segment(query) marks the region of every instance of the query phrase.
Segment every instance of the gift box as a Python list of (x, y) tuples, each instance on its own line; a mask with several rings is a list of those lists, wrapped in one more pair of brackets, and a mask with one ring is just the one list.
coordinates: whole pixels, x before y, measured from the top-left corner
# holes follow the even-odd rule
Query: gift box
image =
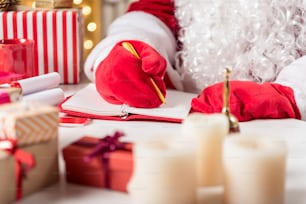
[[(15, 199), (16, 195), (15, 175), (15, 170), (14, 172), (15, 166), (15, 162), (13, 157), (9, 156), (9, 154), (3, 151), (0, 151), (0, 179), (1, 183), (0, 194), (0, 203), (6, 204), (11, 202)], [(5, 186), (5, 188), (2, 187)]]
[(73, 4), (73, 1), (71, 0), (36, 0), (35, 3), (35, 7), (38, 8), (50, 8), (48, 9), (53, 8), (71, 8)]
[(56, 107), (45, 105), (39, 103), (31, 102), (24, 102), (20, 102), (5, 104), (0, 106), (0, 139), (15, 139), (18, 141), (18, 145), (22, 146), (22, 145), (38, 143), (46, 141), (57, 138), (58, 134), (59, 115), (58, 110)]
[(14, 88), (8, 87), (6, 88), (0, 88), (0, 104), (10, 103), (19, 101), (21, 98), (22, 92), (21, 94), (21, 89), (19, 88)]
[[(9, 153), (3, 150), (0, 150), (0, 174), (1, 186), (6, 188), (0, 188), (0, 204), (11, 203), (16, 200), (22, 199), (24, 197), (39, 191), (56, 183), (59, 181), (58, 149), (58, 140), (56, 138), (49, 141), (45, 142), (18, 147)], [(30, 166), (30, 169), (25, 168)]]
[(34, 46), (34, 76), (54, 72), (58, 72), (61, 76), (61, 84), (75, 84), (79, 83), (80, 77), (80, 73), (83, 68), (83, 23), (84, 19), (80, 9), (55, 9), (53, 10), (33, 10), (11, 11), (0, 12), (0, 39), (30, 39), (35, 41)]
[(59, 173), (58, 150), (58, 138), (55, 138), (48, 141), (34, 144), (28, 145), (21, 147), (24, 151), (31, 153), (34, 157), (35, 161), (35, 165), (33, 169), (29, 171), (25, 178), (23, 178), (22, 183), (22, 195), (25, 196), (29, 195), (51, 185), (56, 184), (59, 180)]
[(131, 177), (133, 169), (132, 144), (128, 143), (118, 142), (118, 134), (113, 137), (108, 136), (102, 139), (88, 136), (83, 137), (77, 141), (69, 145), (63, 149), (63, 157), (65, 162), (66, 176), (66, 180), (72, 183), (91, 186), (95, 187), (106, 188), (123, 192), (127, 192), (127, 185)]

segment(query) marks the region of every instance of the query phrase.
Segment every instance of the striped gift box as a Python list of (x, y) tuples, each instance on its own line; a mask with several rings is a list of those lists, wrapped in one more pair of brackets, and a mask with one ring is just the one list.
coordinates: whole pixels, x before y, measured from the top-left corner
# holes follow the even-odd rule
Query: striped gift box
[(35, 52), (34, 71), (35, 75), (39, 75), (54, 72), (61, 73), (61, 84), (75, 84), (79, 83), (80, 77), (80, 72), (83, 67), (83, 16), (80, 9), (58, 9), (54, 10), (36, 10), (14, 11), (0, 12), (0, 39), (20, 38), (31, 39), (35, 41)]
[(0, 139), (17, 139), (19, 145), (23, 145), (34, 144), (46, 141), (57, 138), (58, 134), (58, 127), (59, 121), (58, 110), (56, 107), (44, 105), (32, 102), (24, 103), (26, 102), (17, 102), (0, 106)]

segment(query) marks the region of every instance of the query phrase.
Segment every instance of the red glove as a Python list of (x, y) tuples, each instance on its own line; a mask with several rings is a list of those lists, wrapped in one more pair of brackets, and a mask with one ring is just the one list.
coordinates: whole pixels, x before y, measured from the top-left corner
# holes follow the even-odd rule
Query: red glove
[[(232, 114), (241, 122), (256, 119), (268, 119), (291, 118), (301, 119), (300, 113), (295, 101), (293, 91), (291, 88), (277, 84), (269, 83), (258, 84), (254, 82), (244, 81), (230, 81), (230, 109)], [(192, 100), (192, 112), (216, 113), (222, 111), (223, 103), (223, 83), (218, 83), (204, 89), (200, 95)]]
[(162, 103), (150, 79), (151, 77), (165, 97), (166, 91), (165, 85), (163, 78), (166, 71), (166, 61), (158, 52), (148, 45), (139, 41), (125, 41), (133, 45), (140, 58), (140, 59), (136, 57), (122, 46), (122, 42), (117, 43), (106, 58), (99, 64), (95, 73), (95, 81), (97, 90), (104, 99), (110, 103), (117, 104), (127, 104), (134, 107), (149, 108), (158, 107)]

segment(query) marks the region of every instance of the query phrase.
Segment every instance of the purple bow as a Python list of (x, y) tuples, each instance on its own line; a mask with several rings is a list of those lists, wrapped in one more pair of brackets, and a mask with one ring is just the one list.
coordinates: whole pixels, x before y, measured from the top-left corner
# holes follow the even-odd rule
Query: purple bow
[(108, 135), (101, 139), (99, 139), (99, 141), (95, 143), (92, 142), (78, 141), (73, 144), (84, 146), (94, 147), (94, 148), (89, 154), (84, 157), (84, 161), (86, 162), (90, 162), (93, 158), (99, 155), (102, 155), (102, 164), (104, 175), (104, 184), (106, 188), (110, 188), (110, 172), (109, 163), (110, 153), (117, 150), (121, 150), (130, 151), (130, 149), (127, 149), (125, 144), (127, 144), (118, 140), (125, 134), (122, 132), (116, 131), (113, 136)]

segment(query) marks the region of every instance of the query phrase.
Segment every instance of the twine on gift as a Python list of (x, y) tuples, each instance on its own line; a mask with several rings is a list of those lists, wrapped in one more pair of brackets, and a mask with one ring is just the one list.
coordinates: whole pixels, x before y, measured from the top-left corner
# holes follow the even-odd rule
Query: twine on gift
[(20, 200), (22, 197), (22, 179), (26, 177), (27, 173), (35, 166), (35, 160), (32, 154), (29, 153), (18, 148), (16, 140), (6, 139), (8, 140), (1, 140), (0, 143), (0, 149), (5, 151), (11, 155), (15, 158), (15, 166), (16, 186), (16, 200)]
[(131, 149), (127, 147), (125, 142), (121, 142), (119, 139), (124, 136), (124, 132), (116, 131), (112, 136), (108, 135), (96, 142), (78, 141), (73, 144), (78, 145), (90, 147), (94, 147), (92, 151), (84, 157), (84, 161), (87, 163), (91, 161), (94, 158), (100, 155), (102, 156), (102, 165), (104, 177), (104, 187), (110, 189), (111, 185), (110, 184), (110, 170), (109, 163), (110, 153), (117, 150), (130, 151), (131, 151)]

